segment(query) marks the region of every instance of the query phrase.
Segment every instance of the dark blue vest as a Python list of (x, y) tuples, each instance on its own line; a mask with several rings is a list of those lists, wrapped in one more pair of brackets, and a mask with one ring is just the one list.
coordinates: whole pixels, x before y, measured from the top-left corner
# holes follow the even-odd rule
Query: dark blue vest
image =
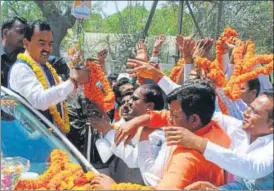
[[(45, 65), (47, 64), (41, 64), (43, 70), (50, 85), (51, 88), (52, 86), (56, 85), (53, 75), (52, 76), (50, 69)], [(49, 110), (47, 110), (43, 111), (39, 110), (43, 115), (53, 123), (53, 119), (51, 114), (50, 114)], [(31, 68), (31, 66), (23, 60), (19, 59), (17, 59), (16, 63), (26, 64), (27, 65)], [(57, 104), (57, 109), (61, 116), (62, 116), (62, 113), (61, 104)], [(8, 78), (9, 80), (10, 78), (10, 74)], [(11, 69), (10, 70), (11, 72)]]

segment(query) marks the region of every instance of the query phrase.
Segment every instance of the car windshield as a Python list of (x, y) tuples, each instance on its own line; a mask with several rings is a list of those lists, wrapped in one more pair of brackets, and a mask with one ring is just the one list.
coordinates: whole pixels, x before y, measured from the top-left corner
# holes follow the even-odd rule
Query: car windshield
[(50, 154), (53, 149), (60, 149), (68, 154), (72, 162), (79, 163), (83, 168), (84, 166), (80, 161), (62, 141), (54, 132), (49, 129), (41, 119), (23, 104), (15, 98), (11, 96), (6, 94), (2, 94), (1, 97), (1, 149), (3, 157), (22, 157), (30, 161), (30, 172), (34, 172), (40, 174), (44, 172), (47, 168), (47, 161)]

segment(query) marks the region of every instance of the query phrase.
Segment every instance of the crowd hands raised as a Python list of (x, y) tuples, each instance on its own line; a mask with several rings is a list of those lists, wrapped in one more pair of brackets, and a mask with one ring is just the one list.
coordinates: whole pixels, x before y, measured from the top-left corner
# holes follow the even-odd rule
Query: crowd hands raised
[[(92, 99), (86, 99), (86, 115), (82, 116), (90, 126), (103, 134), (103, 139), (108, 142), (109, 149), (118, 159), (126, 164), (125, 168), (118, 168), (118, 172), (107, 175), (101, 174), (95, 177), (90, 183), (97, 189), (110, 189), (122, 182), (138, 183), (131, 186), (127, 185), (129, 189), (177, 189), (194, 190), (221, 189), (228, 190), (269, 189), (273, 188), (273, 90), (266, 75), (255, 75), (252, 79), (241, 81), (240, 88), (241, 98), (233, 99), (225, 93), (225, 86), (220, 85), (218, 79), (210, 74), (212, 68), (221, 70), (226, 83), (235, 79), (237, 59), (233, 52), (242, 45), (239, 38), (235, 35), (227, 36), (225, 34), (218, 39), (221, 49), (215, 50), (218, 57), (215, 61), (209, 53), (216, 41), (210, 38), (202, 39), (195, 42), (193, 38), (180, 35), (176, 36), (176, 46), (180, 53), (181, 58), (174, 68), (177, 72), (175, 78), (166, 76), (161, 70), (159, 64), (160, 49), (166, 39), (165, 34), (157, 37), (154, 44), (151, 58), (149, 58), (144, 41), (139, 41), (136, 47), (135, 59), (128, 59), (126, 73), (110, 78), (111, 87), (115, 95), (115, 99), (108, 99), (115, 102), (115, 108), (106, 109)], [(79, 86), (85, 86), (84, 90), (90, 84), (93, 73), (89, 59), (83, 60), (78, 58), (77, 64), (68, 64), (70, 71), (70, 75), (66, 82), (57, 83), (57, 80), (46, 89), (41, 85), (42, 81), (33, 74), (29, 74), (30, 68), (18, 61), (14, 65), (11, 70), (10, 81), (10, 88), (22, 95), (36, 108), (43, 111), (50, 111), (52, 104), (60, 105)], [(29, 57), (42, 65), (46, 63), (52, 50), (53, 35), (48, 24), (43, 22), (37, 22), (27, 27), (27, 31), (32, 31), (28, 38), (22, 36), (25, 51), (24, 55)], [(101, 72), (107, 73), (105, 60), (107, 56), (107, 50), (102, 50), (97, 55), (96, 64)], [(3, 46), (8, 43), (9, 34), (4, 31)], [(271, 59), (259, 64), (267, 64), (273, 60), (273, 54)], [(80, 137), (73, 136), (69, 139), (73, 142)], [(34, 87), (31, 92), (26, 92), (30, 87)], [(203, 68), (203, 63), (211, 63)], [(53, 117), (52, 122), (58, 125)], [(124, 174), (124, 178), (116, 178)], [(232, 54), (229, 60), (229, 54), (232, 50)], [(133, 83), (136, 78), (138, 83)], [(38, 42), (42, 39), (44, 43)], [(28, 59), (24, 61), (29, 64)], [(46, 75), (46, 79), (51, 78)], [(202, 58), (206, 59), (199, 62)]]

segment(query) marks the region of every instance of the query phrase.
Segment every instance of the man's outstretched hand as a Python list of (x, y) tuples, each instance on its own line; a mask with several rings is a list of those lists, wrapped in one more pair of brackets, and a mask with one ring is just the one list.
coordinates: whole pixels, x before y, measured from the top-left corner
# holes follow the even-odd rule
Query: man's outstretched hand
[(156, 68), (156, 64), (150, 62), (150, 63), (137, 60), (132, 59), (128, 59), (127, 65), (132, 69), (126, 69), (127, 73), (129, 73), (131, 77), (139, 77), (143, 78), (150, 79), (154, 80), (156, 83), (164, 76), (159, 69)]

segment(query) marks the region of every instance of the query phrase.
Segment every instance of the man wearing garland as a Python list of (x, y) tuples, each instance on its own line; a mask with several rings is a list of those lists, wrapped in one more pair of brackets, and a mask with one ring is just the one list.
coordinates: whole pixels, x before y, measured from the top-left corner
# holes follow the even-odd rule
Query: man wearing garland
[(35, 21), (27, 27), (23, 43), (26, 50), (23, 54), (19, 54), (16, 62), (10, 70), (9, 79), (9, 87), (21, 95), (35, 108), (41, 111), (43, 115), (58, 126), (62, 132), (67, 133), (70, 131), (69, 121), (66, 106), (63, 101), (67, 98), (67, 96), (77, 88), (78, 84), (83, 84), (89, 81), (89, 72), (87, 68), (80, 70), (72, 69), (72, 75), (67, 81), (63, 82), (61, 81), (54, 68), (47, 62), (52, 51), (53, 43), (53, 33), (49, 24), (43, 21)]

